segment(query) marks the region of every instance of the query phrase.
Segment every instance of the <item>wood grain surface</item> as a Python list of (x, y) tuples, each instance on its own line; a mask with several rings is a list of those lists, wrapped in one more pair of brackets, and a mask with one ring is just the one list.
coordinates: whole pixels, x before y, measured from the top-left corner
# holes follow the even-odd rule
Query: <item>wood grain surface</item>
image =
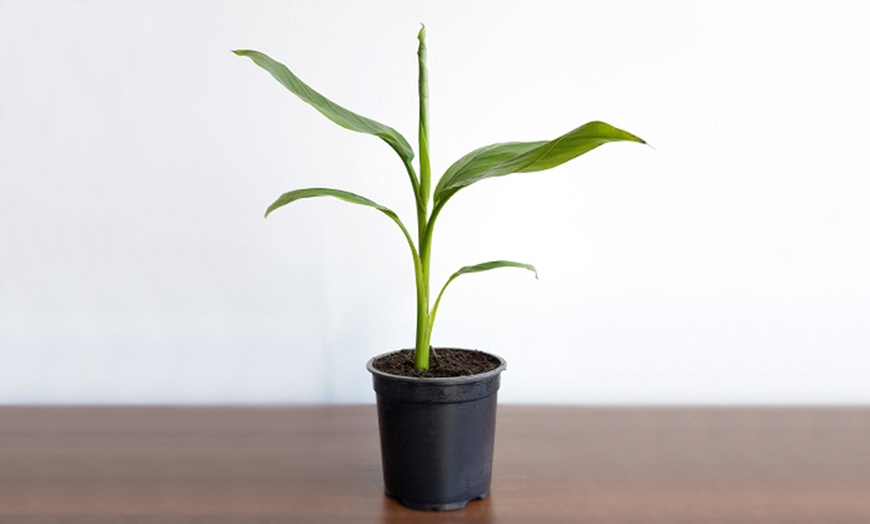
[(311, 523), (470, 522), (515, 523), (870, 523), (870, 408), (620, 408), (499, 406), (492, 496), (455, 513), (412, 512), (383, 496), (374, 405), (310, 407), (0, 407), (0, 523)]

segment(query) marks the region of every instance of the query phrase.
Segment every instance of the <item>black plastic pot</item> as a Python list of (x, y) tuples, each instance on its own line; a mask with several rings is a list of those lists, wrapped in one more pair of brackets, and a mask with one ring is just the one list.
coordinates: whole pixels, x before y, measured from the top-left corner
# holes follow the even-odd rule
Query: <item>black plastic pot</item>
[(496, 369), (479, 375), (445, 378), (413, 378), (388, 374), (372, 368), (377, 356), (368, 362), (367, 368), (372, 374), (377, 400), (385, 493), (410, 508), (424, 510), (450, 510), (463, 508), (469, 500), (486, 498), (490, 491), (495, 429), (497, 393), (500, 383), (500, 374), (506, 367), (506, 360), (494, 355), (501, 363)]

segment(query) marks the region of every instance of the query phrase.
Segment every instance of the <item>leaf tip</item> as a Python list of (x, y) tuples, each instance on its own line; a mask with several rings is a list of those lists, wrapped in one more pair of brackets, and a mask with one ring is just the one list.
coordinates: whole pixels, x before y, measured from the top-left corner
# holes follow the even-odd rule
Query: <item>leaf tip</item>
[(626, 131), (625, 133), (629, 135), (633, 141), (634, 141), (641, 144), (648, 145), (648, 144), (645, 140), (638, 136), (633, 134)]
[(426, 29), (425, 24), (421, 22), (420, 25), (420, 29), (417, 37), (420, 42), (424, 42), (426, 35)]

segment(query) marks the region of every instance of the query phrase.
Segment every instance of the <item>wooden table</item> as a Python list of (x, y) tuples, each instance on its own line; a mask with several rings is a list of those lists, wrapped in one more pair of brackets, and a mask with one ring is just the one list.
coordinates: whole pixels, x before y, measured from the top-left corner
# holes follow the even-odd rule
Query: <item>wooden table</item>
[(412, 522), (573, 523), (870, 523), (870, 408), (616, 408), (500, 406), (492, 496), (453, 513), (412, 512), (383, 496), (374, 405), (359, 406), (247, 408), (223, 407), (0, 407), (0, 523), (368, 523)]

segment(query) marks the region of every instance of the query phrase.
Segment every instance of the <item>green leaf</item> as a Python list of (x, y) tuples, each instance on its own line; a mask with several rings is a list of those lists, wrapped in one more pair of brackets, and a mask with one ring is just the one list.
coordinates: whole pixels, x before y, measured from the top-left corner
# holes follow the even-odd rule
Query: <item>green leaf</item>
[(233, 50), (236, 55), (249, 57), (252, 61), (267, 71), (277, 80), (289, 90), (331, 120), (340, 126), (353, 131), (374, 135), (382, 139), (391, 146), (407, 165), (414, 157), (414, 151), (404, 137), (395, 129), (350, 111), (331, 101), (310, 87), (297, 77), (285, 66), (281, 63), (260, 52), (252, 50)]
[(448, 283), (461, 275), (486, 271), (499, 268), (508, 267), (522, 268), (533, 272), (537, 278), (537, 273), (536, 269), (533, 265), (529, 264), (503, 260), (497, 260), (478, 264), (471, 266), (466, 266), (455, 272), (448, 281)]
[(431, 330), (439, 304), (444, 292), (450, 283), (457, 278), (462, 275), (481, 272), (499, 268), (510, 267), (525, 269), (534, 272), (536, 279), (538, 275), (535, 267), (529, 264), (511, 261), (501, 260), (497, 260), (463, 267), (454, 273), (447, 281), (442, 288), (432, 308), (429, 318), (429, 329)]
[(588, 123), (565, 134), (551, 141), (502, 143), (482, 147), (464, 156), (454, 163), (444, 174), (437, 185), (434, 194), (435, 207), (440, 207), (454, 194), (460, 189), (484, 179), (521, 172), (541, 171), (555, 167), (571, 160), (608, 142), (629, 141), (646, 143), (639, 137), (605, 123), (596, 121)]
[(298, 200), (309, 198), (327, 196), (336, 198), (349, 203), (370, 207), (376, 209), (386, 215), (398, 225), (402, 231), (411, 249), (416, 266), (418, 262), (417, 250), (411, 237), (405, 226), (394, 211), (364, 197), (347, 191), (328, 188), (307, 188), (290, 191), (283, 194), (273, 203), (266, 210), (265, 217), (277, 209)]

